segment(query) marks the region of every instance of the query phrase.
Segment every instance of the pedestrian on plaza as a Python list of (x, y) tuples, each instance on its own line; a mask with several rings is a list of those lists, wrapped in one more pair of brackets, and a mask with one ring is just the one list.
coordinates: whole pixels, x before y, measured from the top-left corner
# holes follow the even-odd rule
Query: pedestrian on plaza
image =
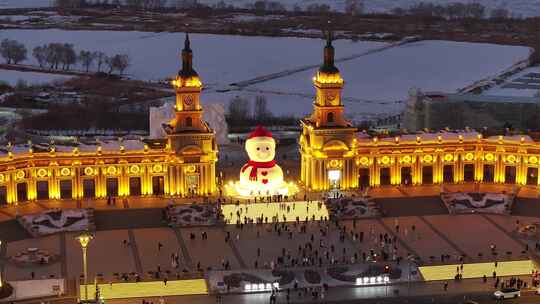
[(169, 280), (165, 277), (163, 280), (164, 284), (164, 286), (167, 286), (167, 281)]
[(448, 289), (448, 282), (445, 282), (443, 287), (444, 291), (447, 291)]

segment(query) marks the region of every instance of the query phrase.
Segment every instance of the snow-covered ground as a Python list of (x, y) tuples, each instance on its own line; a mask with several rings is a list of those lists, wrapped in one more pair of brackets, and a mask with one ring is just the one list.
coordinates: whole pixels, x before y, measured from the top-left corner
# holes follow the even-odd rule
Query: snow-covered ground
[[(529, 48), (523, 47), (441, 41), (423, 41), (397, 46), (379, 42), (354, 42), (346, 40), (339, 40), (334, 43), (336, 50), (337, 64), (346, 82), (343, 96), (349, 117), (354, 120), (371, 119), (383, 115), (397, 114), (403, 109), (408, 90), (412, 87), (418, 87), (425, 91), (437, 90), (451, 92), (467, 86), (476, 81), (496, 74), (529, 56)], [(194, 65), (207, 88), (203, 95), (203, 104), (214, 103), (227, 104), (233, 96), (240, 96), (252, 100), (258, 95), (265, 95), (271, 111), (276, 115), (291, 115), (299, 117), (311, 112), (315, 93), (311, 81), (321, 60), (324, 43), (321, 39), (254, 37), (201, 34), (193, 34), (191, 46), (194, 52)], [(158, 33), (114, 31), (70, 31), (51, 29), (47, 30), (5, 30), (0, 33), (0, 38), (16, 39), (26, 44), (29, 49), (50, 42), (73, 43), (77, 50), (101, 50), (108, 54), (125, 53), (130, 54), (132, 66), (126, 72), (133, 78), (148, 80), (157, 80), (175, 75), (180, 66), (179, 52), (183, 45), (183, 33)], [(249, 83), (241, 90), (221, 92), (232, 84), (267, 75), (274, 75), (266, 80)], [(32, 57), (28, 63), (37, 64)], [(344, 61), (338, 59), (352, 57)]]
[(502, 83), (483, 92), (484, 95), (505, 96), (534, 97), (540, 93), (540, 66), (533, 67), (529, 67), (514, 75)]
[(28, 84), (39, 84), (48, 83), (57, 80), (66, 80), (72, 77), (63, 75), (34, 72), (25, 72), (10, 70), (4, 70), (0, 69), (0, 82), (5, 82), (11, 85), (16, 85), (19, 80), (23, 80)]
[[(540, 0), (364, 0), (366, 12), (387, 12), (397, 7), (407, 8), (414, 4), (422, 1), (426, 2), (430, 2), (438, 4), (445, 4), (458, 2), (465, 3), (475, 2), (483, 5), (490, 11), (496, 8), (505, 8), (511, 11), (515, 16), (540, 16)], [(273, 0), (283, 3), (287, 8), (292, 10), (295, 5), (305, 8), (312, 4), (327, 4), (334, 10), (343, 11), (345, 7), (345, 0)], [(44, 7), (51, 6), (53, 2), (52, 0), (0, 0), (0, 8), (13, 8)], [(225, 0), (225, 2), (237, 7), (244, 7), (248, 4), (255, 2), (255, 0)], [(199, 0), (200, 3), (212, 5), (221, 0)], [(167, 0), (170, 5), (174, 4), (175, 0)]]
[[(206, 85), (224, 85), (300, 66), (319, 63), (321, 57), (323, 41), (319, 39), (299, 38), (281, 38), (199, 34), (191, 34), (191, 46), (194, 52), (194, 65)], [(69, 31), (53, 29), (50, 30), (5, 30), (0, 33), (0, 40), (6, 38), (15, 39), (25, 44), (30, 50), (39, 45), (52, 42), (74, 43), (76, 50), (102, 51), (108, 54), (125, 53), (131, 56), (131, 65), (126, 72), (136, 79), (155, 80), (173, 76), (177, 73), (181, 63), (179, 55), (184, 41), (184, 33), (158, 33), (127, 31)], [(341, 40), (335, 42), (340, 57), (364, 52), (387, 44), (376, 42), (354, 42)], [(33, 57), (27, 63), (38, 64)]]

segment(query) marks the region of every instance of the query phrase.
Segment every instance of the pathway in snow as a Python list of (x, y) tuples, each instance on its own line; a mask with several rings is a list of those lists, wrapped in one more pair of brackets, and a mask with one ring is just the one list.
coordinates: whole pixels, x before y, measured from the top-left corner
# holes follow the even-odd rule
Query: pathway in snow
[[(271, 80), (288, 76), (318, 67), (320, 63), (315, 64), (306, 65), (299, 67), (278, 72), (256, 77), (248, 80), (232, 83), (230, 85), (235, 87), (244, 88), (248, 86)], [(391, 48), (405, 44), (410, 41), (405, 40), (401, 40), (401, 41), (387, 45), (381, 47), (368, 50), (364, 52), (358, 54), (354, 54), (336, 59), (335, 62), (343, 62), (386, 50)]]

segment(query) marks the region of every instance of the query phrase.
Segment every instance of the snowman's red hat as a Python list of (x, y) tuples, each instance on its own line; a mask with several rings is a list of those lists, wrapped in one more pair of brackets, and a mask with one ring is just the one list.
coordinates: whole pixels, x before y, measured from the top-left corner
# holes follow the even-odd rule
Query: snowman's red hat
[(264, 127), (259, 125), (260, 126), (257, 126), (255, 130), (249, 134), (248, 139), (248, 140), (250, 139), (264, 137), (272, 138), (273, 139), (272, 133), (266, 129)]

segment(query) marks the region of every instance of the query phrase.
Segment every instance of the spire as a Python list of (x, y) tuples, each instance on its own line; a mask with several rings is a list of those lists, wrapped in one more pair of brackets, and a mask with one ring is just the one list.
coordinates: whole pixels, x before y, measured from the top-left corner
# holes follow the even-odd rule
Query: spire
[(331, 30), (328, 30), (326, 40), (326, 45), (324, 49), (324, 60), (323, 64), (320, 68), (319, 71), (327, 73), (335, 73), (339, 72), (337, 68), (334, 65), (334, 48), (332, 44), (333, 39)]
[(197, 74), (193, 68), (192, 63), (193, 53), (190, 47), (190, 42), (189, 35), (186, 31), (184, 44), (184, 48), (182, 51), (182, 68), (177, 75), (185, 77), (196, 76), (197, 76)]

